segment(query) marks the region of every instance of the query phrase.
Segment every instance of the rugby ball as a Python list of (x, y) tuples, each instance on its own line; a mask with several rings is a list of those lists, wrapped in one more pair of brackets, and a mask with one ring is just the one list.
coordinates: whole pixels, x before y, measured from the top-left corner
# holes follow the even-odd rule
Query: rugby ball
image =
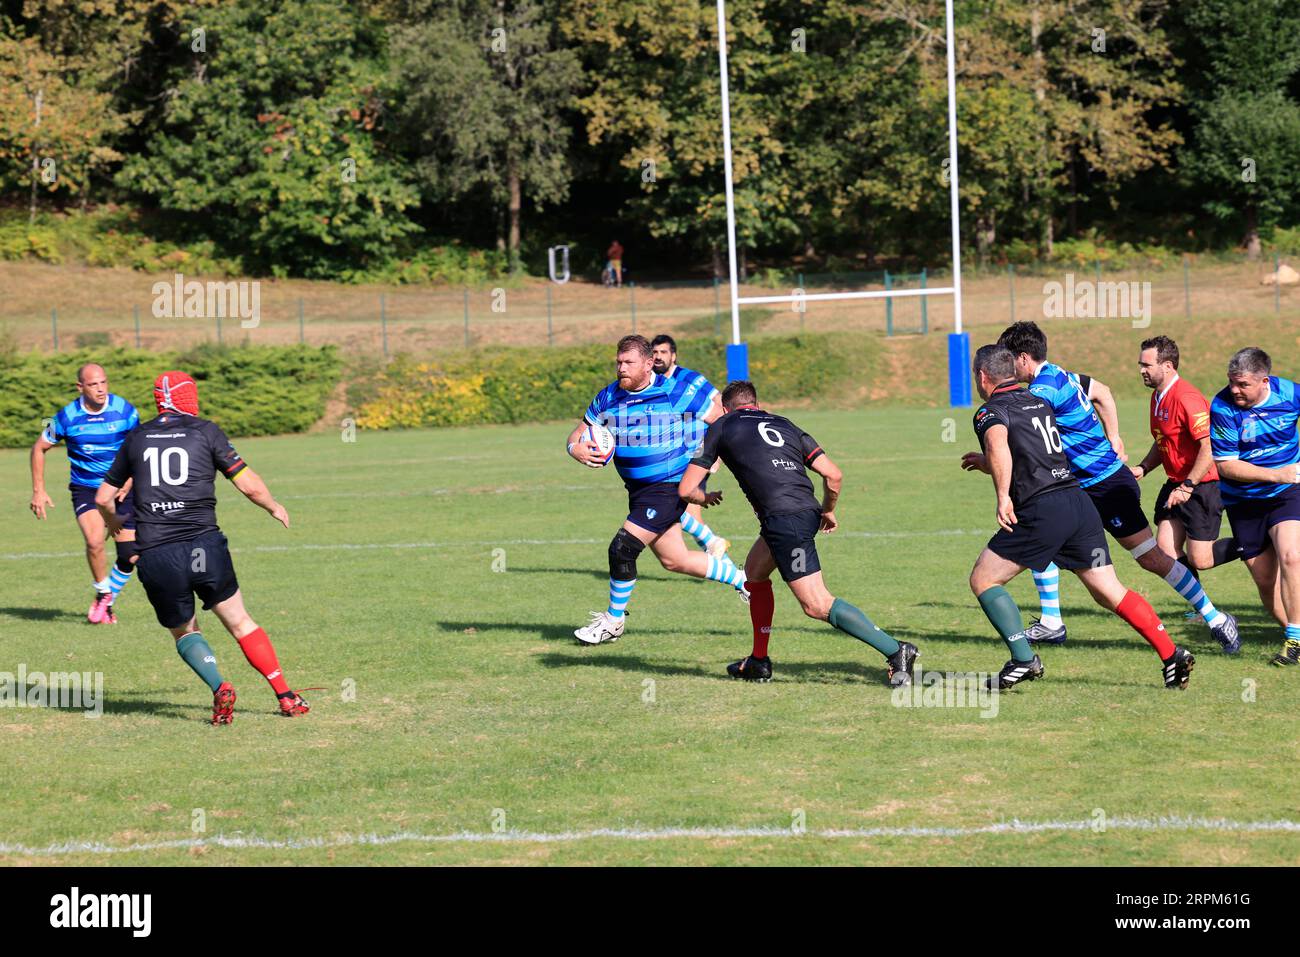
[(614, 454), (616, 444), (613, 434), (603, 426), (598, 424), (593, 426), (589, 425), (584, 429), (580, 441), (594, 443), (597, 447), (598, 453), (602, 458), (595, 464), (590, 464), (589, 467), (600, 468), (608, 464)]

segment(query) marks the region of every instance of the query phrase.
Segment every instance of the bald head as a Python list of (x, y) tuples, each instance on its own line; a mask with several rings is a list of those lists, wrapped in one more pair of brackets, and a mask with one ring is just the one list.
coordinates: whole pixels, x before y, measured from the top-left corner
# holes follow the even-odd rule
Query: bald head
[(78, 369), (77, 378), (78, 383), (84, 384), (94, 378), (101, 378), (106, 379), (106, 373), (102, 366), (94, 363), (86, 363)]
[(102, 366), (94, 363), (86, 363), (78, 369), (77, 388), (87, 408), (93, 411), (99, 411), (106, 403), (109, 391), (106, 373)]

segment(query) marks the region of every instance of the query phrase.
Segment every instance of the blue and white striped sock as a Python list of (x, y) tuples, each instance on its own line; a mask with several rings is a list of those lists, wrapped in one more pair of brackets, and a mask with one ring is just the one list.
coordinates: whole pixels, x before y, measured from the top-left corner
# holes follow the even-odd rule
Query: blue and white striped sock
[(1210, 627), (1215, 627), (1224, 621), (1226, 616), (1215, 608), (1198, 580), (1182, 563), (1175, 560), (1171, 569), (1163, 578), (1186, 600), (1193, 606)]
[(626, 607), (637, 580), (635, 579), (623, 581), (610, 579), (610, 599), (607, 614), (616, 618), (624, 617)]
[(111, 567), (108, 580), (111, 592), (115, 598), (131, 578), (134, 572), (134, 566), (125, 572), (121, 571), (115, 564)]
[(724, 583), (732, 586), (739, 590), (743, 587), (746, 579), (743, 570), (737, 566), (731, 559), (725, 556), (720, 560), (708, 555), (708, 569), (706, 575), (707, 579)]
[(1033, 578), (1039, 594), (1041, 612), (1040, 619), (1044, 627), (1051, 628), (1059, 628), (1062, 624), (1060, 613), (1059, 590), (1059, 568), (1053, 562), (1042, 572), (1033, 572)]
[(681, 518), (681, 523), (684, 530), (693, 537), (701, 548), (706, 548), (715, 537), (710, 528), (689, 514), (684, 512)]
[(1288, 641), (1293, 640), (1300, 641), (1300, 624), (1287, 624), (1285, 630), (1284, 639)]

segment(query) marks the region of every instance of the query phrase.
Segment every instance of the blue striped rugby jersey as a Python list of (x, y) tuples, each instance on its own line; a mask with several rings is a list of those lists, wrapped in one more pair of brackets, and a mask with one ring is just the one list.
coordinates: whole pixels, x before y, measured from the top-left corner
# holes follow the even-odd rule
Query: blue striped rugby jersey
[[(1244, 410), (1233, 403), (1230, 391), (1225, 387), (1211, 402), (1211, 447), (1213, 458), (1217, 461), (1238, 459), (1265, 468), (1278, 468), (1300, 462), (1300, 441), (1297, 436), (1297, 420), (1300, 410), (1296, 384), (1290, 380), (1269, 376), (1269, 393), (1259, 405)], [(1224, 504), (1235, 504), (1246, 500), (1272, 498), (1291, 488), (1291, 484), (1231, 481), (1220, 475), (1219, 486)]]
[(70, 476), (72, 484), (98, 489), (127, 433), (139, 424), (139, 416), (134, 406), (122, 397), (109, 393), (102, 411), (94, 414), (86, 410), (80, 397), (61, 409), (42, 432), (42, 437), (53, 445), (65, 440), (70, 466)]
[(1044, 364), (1028, 387), (1030, 392), (1047, 402), (1052, 407), (1070, 467), (1082, 488), (1088, 488), (1116, 473), (1123, 465), (1106, 435), (1103, 426), (1088, 397), (1091, 378), (1067, 371), (1049, 362)]
[[(693, 387), (706, 393), (705, 413), (712, 404), (714, 396), (719, 394), (716, 389), (703, 374), (679, 365), (669, 378), (673, 381), (686, 381)], [(698, 454), (709, 425), (696, 416), (690, 422), (687, 432), (687, 440), (689, 455), (693, 457)]]
[(697, 420), (708, 412), (712, 402), (712, 390), (700, 387), (703, 377), (692, 378), (680, 375), (670, 378), (655, 374), (650, 384), (639, 392), (625, 391), (616, 381), (607, 386), (593, 399), (584, 416), (586, 424), (600, 424), (612, 432), (616, 443), (614, 463), (626, 486), (633, 488), (655, 483), (679, 481), (691, 459)]

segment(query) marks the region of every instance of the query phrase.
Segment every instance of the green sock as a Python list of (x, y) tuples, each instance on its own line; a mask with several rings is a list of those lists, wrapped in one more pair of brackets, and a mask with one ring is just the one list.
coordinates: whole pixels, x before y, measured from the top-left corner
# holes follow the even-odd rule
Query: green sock
[(176, 646), (178, 654), (209, 687), (215, 693), (224, 680), (219, 672), (214, 654), (200, 632), (192, 632), (178, 640)]
[(829, 624), (866, 643), (888, 658), (898, 651), (900, 643), (880, 629), (857, 607), (837, 597), (831, 607), (828, 617)]
[(1006, 643), (1014, 660), (1020, 662), (1032, 661), (1034, 654), (1023, 634), (1023, 626), (1021, 613), (1013, 598), (1002, 586), (993, 586), (979, 595), (978, 600), (985, 614)]

